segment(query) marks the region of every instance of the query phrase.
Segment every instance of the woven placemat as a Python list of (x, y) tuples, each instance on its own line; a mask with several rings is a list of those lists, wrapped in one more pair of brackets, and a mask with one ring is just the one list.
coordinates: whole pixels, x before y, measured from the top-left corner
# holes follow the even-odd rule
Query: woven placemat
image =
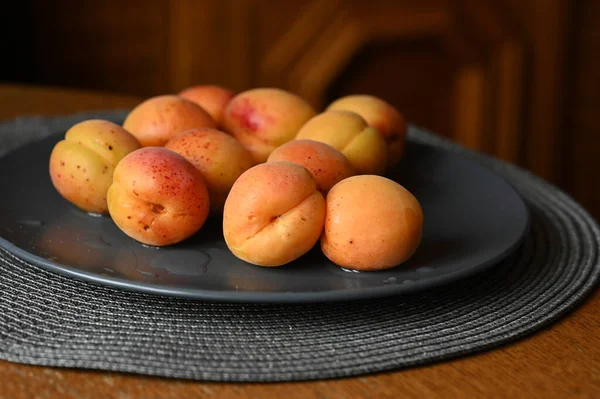
[[(493, 169), (516, 187), (529, 206), (532, 218), (531, 230), (523, 245), (515, 254), (487, 272), (441, 288), (411, 295), (356, 302), (304, 305), (277, 305), (209, 303), (126, 292), (73, 280), (52, 273), (18, 259), (4, 250), (0, 250), (0, 358), (20, 363), (130, 372), (150, 375), (220, 381), (274, 381), (315, 379), (350, 376), (424, 364), (490, 349), (532, 333), (555, 320), (581, 302), (592, 290), (600, 275), (598, 226), (582, 208), (560, 190), (518, 168), (460, 148), (440, 138), (416, 128), (410, 128), (410, 139), (460, 152)], [(123, 111), (81, 114), (58, 118), (27, 118), (0, 125), (0, 155), (27, 142), (65, 130), (77, 121), (94, 117), (122, 121)]]

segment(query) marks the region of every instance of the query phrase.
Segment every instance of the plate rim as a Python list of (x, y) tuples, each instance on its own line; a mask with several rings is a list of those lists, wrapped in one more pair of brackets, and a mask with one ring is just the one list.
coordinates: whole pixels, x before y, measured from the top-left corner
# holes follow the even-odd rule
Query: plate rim
[[(73, 266), (55, 262), (32, 253), (14, 244), (0, 235), (0, 245), (9, 255), (61, 276), (107, 288), (167, 298), (178, 298), (192, 300), (237, 303), (307, 303), (340, 302), (388, 297), (395, 295), (409, 294), (430, 288), (446, 285), (487, 270), (515, 253), (525, 240), (531, 228), (531, 216), (529, 208), (517, 189), (503, 176), (484, 164), (461, 153), (414, 140), (415, 144), (422, 145), (450, 154), (485, 170), (506, 186), (517, 199), (525, 217), (523, 228), (510, 246), (503, 251), (488, 259), (473, 266), (407, 283), (395, 283), (382, 286), (339, 290), (292, 292), (244, 291), (224, 291), (200, 288), (172, 287), (145, 282), (132, 282), (127, 279), (83, 270)], [(18, 147), (1, 156), (0, 160), (25, 146), (38, 142), (34, 141)], [(50, 134), (46, 139), (59, 134)]]
[(465, 268), (445, 274), (407, 283), (390, 284), (384, 286), (345, 290), (323, 291), (289, 292), (229, 291), (222, 291), (198, 288), (192, 288), (158, 287), (154, 284), (145, 282), (132, 283), (125, 279), (118, 277), (105, 276), (101, 274), (84, 271), (69, 265), (58, 264), (47, 259), (32, 254), (27, 251), (0, 237), (0, 246), (6, 251), (21, 261), (29, 262), (43, 269), (68, 278), (109, 288), (161, 297), (171, 297), (184, 299), (234, 303), (298, 303), (343, 302), (354, 300), (364, 300), (412, 293), (434, 287), (438, 287), (449, 284), (484, 271), (513, 255), (523, 242), (530, 227), (529, 218), (522, 235), (507, 250), (496, 256), (469, 268)]

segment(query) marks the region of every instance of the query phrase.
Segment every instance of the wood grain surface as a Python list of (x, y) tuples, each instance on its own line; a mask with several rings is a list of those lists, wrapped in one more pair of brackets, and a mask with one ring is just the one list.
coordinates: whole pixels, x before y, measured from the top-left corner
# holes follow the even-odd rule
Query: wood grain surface
[[(600, 398), (600, 294), (598, 290), (578, 309), (539, 333), (507, 346), (476, 355), (428, 366), (353, 378), (308, 382), (253, 384), (208, 383), (145, 377), (136, 375), (30, 366), (0, 361), (0, 398), (50, 398), (54, 399), (117, 398), (123, 399), (184, 398), (274, 398), (299, 399), (424, 398), (592, 398)], [(5, 120), (24, 115), (54, 115), (88, 110), (127, 107), (135, 105), (140, 99), (133, 97), (46, 88), (0, 85), (0, 118)]]
[[(534, 173), (559, 184), (564, 169), (559, 151), (564, 148), (565, 87), (573, 83), (573, 74), (564, 73), (572, 4), (598, 0), (571, 1), (567, 0), (335, 0), (129, 0), (77, 1), (69, 0), (20, 0), (5, 7), (6, 21), (0, 25), (0, 35), (11, 38), (0, 42), (0, 50), (10, 61), (0, 63), (0, 80), (112, 91), (143, 96), (177, 92), (187, 86), (204, 83), (224, 85), (238, 91), (261, 86), (281, 87), (298, 94), (320, 109), (339, 96), (356, 93), (374, 94), (393, 104), (413, 123), (454, 139), (471, 148), (486, 152), (532, 169)], [(595, 28), (597, 19), (589, 18), (590, 24)]]

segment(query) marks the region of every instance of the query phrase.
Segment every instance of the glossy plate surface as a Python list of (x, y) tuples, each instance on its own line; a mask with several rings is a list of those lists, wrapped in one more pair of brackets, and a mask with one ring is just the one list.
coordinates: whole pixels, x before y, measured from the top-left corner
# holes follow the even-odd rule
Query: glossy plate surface
[(53, 187), (48, 174), (48, 159), (53, 146), (63, 136), (54, 136), (23, 147), (0, 159), (0, 245), (19, 257), (52, 271), (75, 278), (127, 290), (197, 299), (239, 302), (314, 302), (368, 298), (405, 293), (437, 286), (480, 271), (495, 264), (517, 248), (528, 229), (529, 219), (527, 208), (513, 188), (491, 171), (459, 155), (430, 146), (409, 142), (404, 159), (392, 176), (414, 194), (422, 204), (425, 220), (423, 241), (413, 258), (400, 267), (387, 271), (362, 273), (348, 272), (334, 265), (323, 256), (318, 245), (309, 253), (296, 261), (283, 267), (265, 268), (250, 265), (234, 257), (224, 243), (219, 218), (210, 219), (198, 234), (184, 242), (171, 247), (158, 249), (145, 247), (129, 238), (116, 227), (109, 217), (93, 217), (78, 210), (61, 197)]

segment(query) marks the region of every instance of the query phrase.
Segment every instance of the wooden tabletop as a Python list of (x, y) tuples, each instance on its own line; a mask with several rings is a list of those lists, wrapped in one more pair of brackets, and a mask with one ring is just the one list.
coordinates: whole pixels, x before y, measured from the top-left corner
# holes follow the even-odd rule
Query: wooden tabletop
[[(314, 399), (409, 398), (491, 398), (495, 397), (518, 398), (600, 398), (600, 291), (596, 291), (580, 308), (545, 330), (513, 344), (481, 354), (430, 366), (374, 375), (336, 380), (290, 383), (249, 384), (206, 383), (156, 378), (114, 373), (19, 365), (0, 361), (0, 398), (118, 398), (122, 399), (185, 398), (257, 398)], [(130, 107), (138, 103), (139, 98), (118, 95), (49, 88), (40, 88), (0, 84), (0, 118), (5, 120), (24, 115), (57, 115), (93, 109)]]

